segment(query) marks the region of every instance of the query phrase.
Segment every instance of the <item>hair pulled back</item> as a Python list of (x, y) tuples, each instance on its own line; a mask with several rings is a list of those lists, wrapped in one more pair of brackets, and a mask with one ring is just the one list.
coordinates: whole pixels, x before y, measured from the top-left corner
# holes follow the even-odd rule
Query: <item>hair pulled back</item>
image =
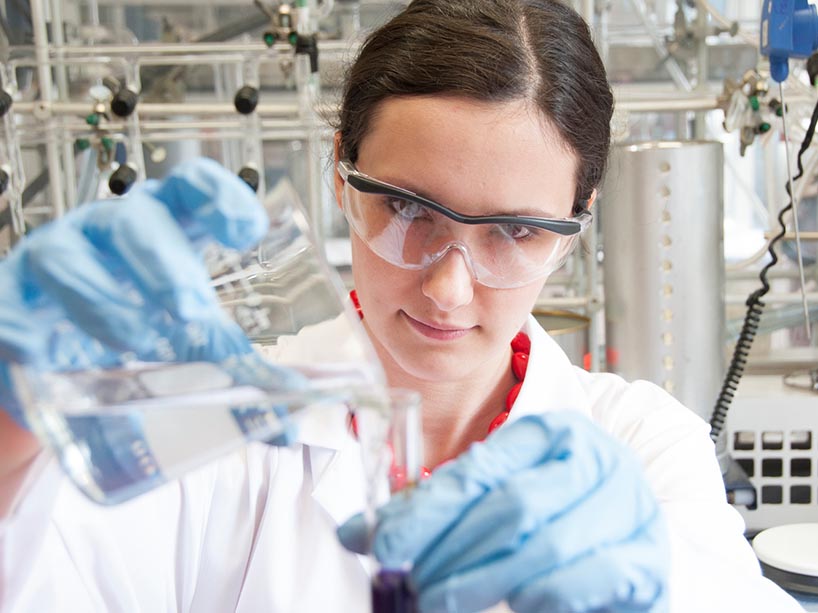
[(575, 11), (555, 0), (414, 0), (407, 8), (368, 37), (348, 74), (341, 104), (339, 123), (342, 155), (356, 161), (361, 142), (368, 132), (379, 103), (390, 97), (442, 94), (489, 102), (529, 100), (558, 131), (567, 145), (578, 156), (575, 201), (586, 201), (603, 177), (610, 145), (610, 123), (613, 99), (602, 62), (592, 41), (587, 25)]

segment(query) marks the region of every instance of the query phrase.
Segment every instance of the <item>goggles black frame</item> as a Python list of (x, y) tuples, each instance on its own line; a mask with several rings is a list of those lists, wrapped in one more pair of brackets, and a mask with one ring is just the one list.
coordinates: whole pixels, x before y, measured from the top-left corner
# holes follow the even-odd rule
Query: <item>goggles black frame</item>
[(573, 236), (584, 231), (593, 219), (591, 212), (582, 204), (575, 205), (575, 216), (571, 218), (546, 218), (531, 216), (509, 215), (494, 215), (484, 216), (464, 215), (452, 210), (441, 204), (407, 190), (373, 178), (359, 171), (349, 159), (339, 160), (337, 168), (341, 178), (359, 192), (399, 197), (420, 204), (457, 222), (470, 225), (489, 224), (506, 224), (527, 226), (546, 230), (564, 236)]

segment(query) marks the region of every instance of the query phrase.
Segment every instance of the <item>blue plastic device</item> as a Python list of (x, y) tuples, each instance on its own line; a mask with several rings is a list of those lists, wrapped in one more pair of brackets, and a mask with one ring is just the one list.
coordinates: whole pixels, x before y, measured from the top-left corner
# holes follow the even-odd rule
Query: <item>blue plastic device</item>
[(788, 58), (807, 58), (818, 46), (818, 13), (815, 6), (809, 4), (807, 0), (763, 0), (760, 35), (760, 52), (769, 58), (772, 79), (781, 83), (788, 77)]

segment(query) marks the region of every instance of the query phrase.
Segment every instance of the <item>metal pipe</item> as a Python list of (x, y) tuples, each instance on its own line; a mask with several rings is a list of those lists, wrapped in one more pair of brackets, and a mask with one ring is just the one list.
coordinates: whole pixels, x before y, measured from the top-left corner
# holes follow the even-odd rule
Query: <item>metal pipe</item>
[[(236, 115), (236, 110), (232, 103), (139, 103), (140, 116), (193, 115)], [(38, 114), (43, 112), (59, 115), (85, 115), (88, 111), (90, 105), (86, 102), (48, 102), (44, 103), (34, 102), (15, 102), (14, 108), (16, 113), (25, 114)], [(260, 115), (267, 116), (295, 117), (299, 114), (297, 104), (286, 104), (260, 103), (254, 111)], [(111, 124), (115, 125), (121, 122), (112, 117)]]
[[(95, 66), (111, 64), (132, 66), (136, 63), (140, 66), (189, 65), (199, 65), (208, 66), (212, 64), (240, 63), (244, 55), (237, 53), (232, 54), (204, 54), (200, 55), (184, 54), (179, 54), (160, 56), (153, 56), (134, 58), (135, 54), (131, 56), (121, 56), (113, 54), (66, 58), (63, 54), (51, 54), (51, 64), (55, 66), (73, 66), (86, 64)], [(15, 67), (28, 67), (37, 65), (36, 59), (25, 56), (13, 59), (10, 64)]]
[[(241, 116), (240, 120), (245, 132), (242, 155), (240, 161), (241, 165), (252, 164), (258, 172), (258, 181), (257, 191), (261, 194), (266, 194), (265, 167), (265, 162), (263, 154), (263, 142), (261, 136), (261, 118), (253, 111), (248, 115)], [(237, 75), (242, 86), (247, 85), (259, 88), (259, 65), (258, 56), (251, 54), (246, 54), (244, 63), (240, 67)]]
[[(766, 309), (762, 312), (758, 329), (756, 334), (768, 334), (777, 330), (800, 326), (804, 324), (803, 315), (800, 305), (784, 306), (774, 310)], [(734, 342), (743, 327), (744, 323), (744, 317), (733, 319), (728, 321), (726, 325), (726, 340)], [(812, 321), (818, 320), (818, 306), (811, 306), (809, 310), (809, 316)]]
[(647, 112), (666, 111), (671, 112), (715, 110), (717, 108), (716, 97), (707, 95), (674, 97), (650, 99), (636, 99), (616, 96), (616, 88), (614, 88), (617, 110), (635, 113), (640, 112)]
[[(52, 0), (51, 4), (52, 26), (52, 33), (56, 50), (55, 54), (59, 61), (55, 63), (55, 74), (59, 99), (69, 99), (69, 90), (67, 74), (67, 68), (62, 57), (61, 50), (65, 43), (63, 28), (62, 0)], [(63, 139), (62, 146), (62, 161), (65, 171), (64, 176), (65, 180), (64, 184), (66, 201), (69, 208), (74, 206), (77, 202), (76, 179), (76, 171), (73, 144), (69, 139)]]
[(599, 266), (597, 258), (598, 240), (598, 224), (594, 224), (589, 233), (587, 258), (588, 262), (588, 293), (589, 301), (587, 313), (589, 320), (589, 338), (590, 370), (594, 372), (599, 371), (601, 364), (600, 347), (597, 341), (601, 332), (599, 318), (594, 315), (602, 308), (601, 286), (599, 278)]
[[(696, 87), (696, 91), (700, 93), (708, 91), (709, 69), (709, 49), (706, 40), (708, 32), (708, 24), (707, 13), (700, 7), (697, 13), (695, 25), (696, 55), (697, 78)], [(700, 111), (695, 114), (694, 136), (698, 139), (703, 139), (707, 137), (706, 117), (704, 112)]]
[[(66, 56), (123, 55), (129, 56), (150, 54), (163, 55), (196, 54), (209, 54), (217, 55), (234, 52), (239, 53), (253, 52), (277, 54), (283, 52), (292, 52), (292, 46), (288, 43), (277, 43), (271, 47), (261, 42), (232, 42), (172, 43), (174, 44), (146, 42), (135, 45), (109, 45), (75, 46), (67, 45), (62, 50)], [(319, 44), (319, 52), (326, 53), (335, 51), (348, 55), (354, 50), (356, 43), (348, 41), (322, 40)]]
[[(702, 98), (664, 99), (622, 99), (617, 101), (616, 106), (618, 110), (632, 113), (647, 112), (705, 110), (712, 110), (716, 108), (715, 97), (700, 97)], [(139, 105), (141, 116), (190, 115), (228, 115), (235, 114), (235, 108), (232, 103), (224, 102), (202, 103), (145, 103)], [(21, 101), (14, 104), (15, 112), (22, 114), (33, 114), (45, 111), (52, 114), (83, 115), (88, 112), (89, 104), (84, 102), (54, 102), (46, 103)], [(298, 117), (299, 108), (297, 104), (272, 103), (260, 103), (254, 112), (262, 116)], [(323, 109), (317, 109), (322, 115), (326, 114)], [(116, 123), (116, 119), (112, 119), (112, 123)]]
[[(613, 87), (617, 110), (636, 113), (643, 112), (715, 110), (717, 106), (715, 95), (675, 95), (669, 91), (667, 97), (648, 96), (642, 97), (625, 91), (620, 87)], [(142, 116), (165, 115), (234, 114), (235, 109), (231, 102), (222, 102), (149, 103), (144, 102), (139, 105)], [(272, 115), (297, 116), (299, 112), (298, 103), (260, 103), (255, 112), (261, 115)], [(47, 111), (56, 114), (84, 114), (88, 109), (88, 103), (55, 101), (47, 103)], [(18, 101), (14, 106), (16, 112), (24, 114), (43, 111), (43, 106), (36, 102)], [(325, 104), (316, 106), (316, 111), (323, 116), (332, 114), (338, 110), (334, 107)], [(35, 63), (16, 62), (15, 66), (35, 65)]]
[(324, 209), (322, 195), (322, 183), (323, 175), (320, 167), (321, 149), (319, 134), (320, 125), (316, 116), (314, 105), (318, 98), (320, 83), (318, 78), (319, 74), (311, 72), (311, 60), (307, 54), (296, 54), (294, 65), (296, 86), (299, 103), (299, 116), (302, 124), (306, 126), (308, 135), (305, 149), (307, 174), (308, 208), (309, 215), (318, 236), (322, 237), (326, 236), (326, 230), (324, 222)]
[[(818, 231), (800, 231), (799, 234), (801, 241), (811, 241), (818, 240)], [(795, 232), (785, 232), (782, 237), (783, 239), (794, 240), (796, 236)], [(774, 235), (775, 237), (779, 232), (772, 232), (768, 231), (764, 233), (764, 239), (770, 240)]]
[[(226, 130), (215, 132), (192, 131), (188, 132), (165, 132), (142, 133), (141, 137), (142, 143), (166, 143), (170, 141), (190, 140), (195, 141), (240, 140), (245, 138), (246, 132), (237, 126), (232, 130)], [(309, 134), (307, 130), (261, 130), (261, 140), (266, 141), (279, 141), (283, 142), (294, 141), (306, 142)], [(31, 138), (27, 139), (28, 143), (33, 145), (45, 143), (46, 135), (39, 140)], [(110, 137), (115, 141), (119, 142), (123, 139), (122, 134), (111, 134)], [(324, 140), (329, 142), (331, 133), (323, 133)]]
[(610, 42), (610, 16), (611, 6), (609, 2), (603, 2), (600, 13), (596, 30), (597, 34), (596, 41), (596, 45), (602, 60), (605, 66), (609, 68)]
[[(769, 293), (764, 296), (763, 301), (767, 306), (774, 304), (802, 304), (802, 297), (801, 292), (784, 294), (782, 293)], [(727, 304), (745, 304), (747, 299), (747, 294), (725, 294), (725, 300)], [(808, 292), (806, 295), (808, 302), (815, 302), (818, 298), (818, 292)]]
[(89, 13), (88, 18), (91, 25), (96, 26), (100, 26), (99, 5), (97, 0), (88, 0), (88, 9)]
[[(52, 98), (52, 88), (48, 50), (48, 41), (43, 0), (31, 0), (30, 4), (37, 65), (40, 99), (44, 105), (49, 105)], [(51, 204), (56, 218), (64, 215), (65, 205), (61, 189), (62, 181), (59, 153), (56, 140), (56, 132), (53, 118), (49, 115), (46, 121), (46, 128), (48, 135), (46, 142), (46, 160), (48, 165), (49, 179), (49, 189), (51, 196)]]
[(582, 0), (581, 14), (583, 18), (588, 24), (589, 28), (593, 28), (594, 21), (595, 5), (595, 0)]
[[(782, 269), (779, 267), (775, 267), (766, 273), (768, 280), (777, 279), (800, 279), (800, 274), (798, 269)], [(756, 270), (727, 270), (727, 281), (738, 281), (752, 279), (759, 280), (759, 272)], [(812, 268), (806, 270), (814, 272), (818, 269)]]

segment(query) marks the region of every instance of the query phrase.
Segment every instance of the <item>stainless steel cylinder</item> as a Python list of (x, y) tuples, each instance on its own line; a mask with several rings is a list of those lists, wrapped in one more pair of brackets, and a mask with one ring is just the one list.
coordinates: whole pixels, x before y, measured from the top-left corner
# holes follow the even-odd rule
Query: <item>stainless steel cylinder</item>
[(725, 369), (724, 345), (723, 168), (722, 144), (717, 142), (694, 141), (688, 142), (656, 142), (615, 146), (609, 172), (600, 199), (599, 215), (602, 231), (608, 369), (630, 379), (646, 379), (659, 385), (708, 421), (720, 389)]

